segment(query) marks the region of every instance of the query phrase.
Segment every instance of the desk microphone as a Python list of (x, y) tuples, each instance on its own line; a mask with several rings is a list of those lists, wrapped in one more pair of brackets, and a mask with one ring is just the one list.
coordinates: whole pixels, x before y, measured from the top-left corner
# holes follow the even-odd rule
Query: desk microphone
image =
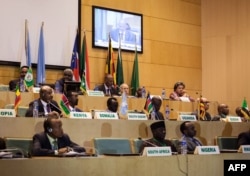
[(54, 107), (59, 114), (60, 115), (62, 113), (60, 109), (55, 105), (53, 103), (49, 102), (48, 104)]
[(160, 147), (158, 146), (157, 145), (145, 140), (144, 140), (140, 137), (138, 137), (139, 140), (143, 140), (142, 141), (155, 147)]

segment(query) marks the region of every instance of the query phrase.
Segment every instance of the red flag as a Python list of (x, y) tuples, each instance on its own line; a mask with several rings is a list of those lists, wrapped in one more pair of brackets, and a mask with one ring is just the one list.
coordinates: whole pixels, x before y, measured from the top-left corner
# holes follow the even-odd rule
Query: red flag
[(21, 100), (21, 96), (20, 89), (17, 83), (16, 89), (16, 93), (15, 91), (16, 96), (14, 106), (15, 111), (17, 112), (18, 105), (20, 104)]

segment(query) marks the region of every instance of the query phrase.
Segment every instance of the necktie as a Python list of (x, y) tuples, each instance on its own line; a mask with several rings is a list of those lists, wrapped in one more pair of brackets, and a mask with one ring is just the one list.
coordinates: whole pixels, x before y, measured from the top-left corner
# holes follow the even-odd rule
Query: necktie
[(58, 147), (57, 140), (54, 140), (52, 143), (52, 150), (58, 150)]
[(110, 89), (108, 87), (106, 90), (106, 94), (109, 95), (110, 95)]
[(48, 103), (46, 107), (47, 108), (47, 112), (50, 113), (51, 111), (50, 105)]

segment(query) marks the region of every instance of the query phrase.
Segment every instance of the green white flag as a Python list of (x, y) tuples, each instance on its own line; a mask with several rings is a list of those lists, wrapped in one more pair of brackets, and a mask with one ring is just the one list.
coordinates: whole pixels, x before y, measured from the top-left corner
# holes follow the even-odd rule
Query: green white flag
[(25, 84), (27, 88), (29, 88), (33, 86), (34, 84), (33, 75), (31, 67), (30, 69), (29, 67), (28, 71), (25, 76)]
[(248, 105), (246, 99), (245, 97), (242, 103), (242, 108), (244, 108), (248, 110), (250, 109), (248, 109)]

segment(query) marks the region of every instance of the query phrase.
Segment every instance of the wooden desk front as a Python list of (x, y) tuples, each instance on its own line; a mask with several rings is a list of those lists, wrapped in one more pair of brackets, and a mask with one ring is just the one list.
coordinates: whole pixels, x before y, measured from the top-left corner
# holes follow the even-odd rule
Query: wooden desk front
[(250, 159), (249, 154), (241, 154), (235, 153), (233, 154), (205, 155), (177, 155), (166, 157), (142, 157), (138, 156), (128, 157), (108, 157), (86, 158), (62, 158), (46, 157), (27, 159), (12, 159), (0, 160), (1, 176), (10, 176), (14, 175), (23, 176), (32, 175), (41, 176), (56, 176), (54, 175), (67, 176), (71, 175), (78, 176), (88, 175), (91, 176), (141, 176), (156, 176), (165, 175), (182, 176), (186, 175), (195, 176), (200, 176), (223, 175), (224, 169), (224, 159), (235, 159), (233, 160), (241, 159)]

